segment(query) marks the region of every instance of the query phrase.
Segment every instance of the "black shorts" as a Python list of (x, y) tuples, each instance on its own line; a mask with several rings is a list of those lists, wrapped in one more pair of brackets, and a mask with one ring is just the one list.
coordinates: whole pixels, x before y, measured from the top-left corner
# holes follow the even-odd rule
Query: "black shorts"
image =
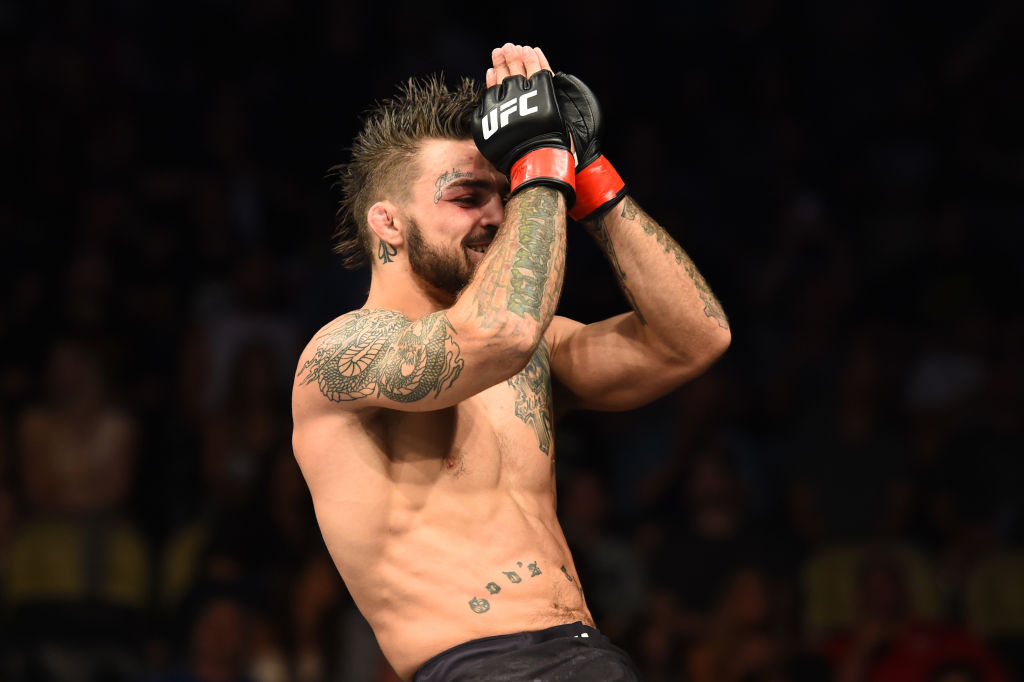
[(580, 622), (576, 622), (543, 630), (487, 637), (466, 642), (451, 648), (428, 660), (414, 676), (414, 682), (638, 682), (640, 678), (635, 666), (626, 653), (614, 645), (599, 631)]

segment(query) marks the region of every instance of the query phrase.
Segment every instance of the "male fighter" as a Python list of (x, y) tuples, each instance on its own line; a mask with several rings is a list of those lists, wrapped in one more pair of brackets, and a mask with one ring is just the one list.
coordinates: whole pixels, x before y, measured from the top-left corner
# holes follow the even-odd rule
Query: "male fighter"
[[(493, 51), (483, 104), (471, 80), (451, 91), (437, 79), (410, 82), (370, 112), (353, 145), (351, 162), (338, 168), (343, 189), (339, 234), (346, 261), (372, 260), (370, 291), (363, 308), (337, 317), (316, 334), (300, 357), (293, 393), (294, 451), (310, 489), (325, 542), (359, 609), (372, 627), (383, 653), (401, 677), (422, 682), (474, 680), (636, 680), (629, 658), (596, 630), (556, 514), (552, 384), (564, 409), (624, 410), (647, 403), (704, 371), (729, 345), (728, 324), (719, 304), (681, 247), (627, 196), (622, 181), (598, 150), (596, 105), (587, 87), (573, 77), (554, 77), (541, 50), (508, 44)], [(554, 314), (563, 281), (567, 212), (571, 209), (602, 246), (634, 310), (588, 326)]]

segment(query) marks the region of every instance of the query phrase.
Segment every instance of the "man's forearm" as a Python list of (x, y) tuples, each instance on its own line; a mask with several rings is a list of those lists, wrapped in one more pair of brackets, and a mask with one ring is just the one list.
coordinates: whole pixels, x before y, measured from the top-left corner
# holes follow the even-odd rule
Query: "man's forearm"
[(561, 192), (546, 186), (528, 188), (511, 199), (507, 205), (505, 218), (476, 273), (459, 300), (459, 304), (466, 304), (478, 316), (481, 327), (488, 328), (513, 325), (510, 334), (518, 330), (528, 331), (538, 341), (554, 315), (563, 283), (566, 244), (565, 225), (565, 199)]
[(608, 212), (585, 225), (609, 259), (618, 282), (639, 320), (667, 344), (676, 347), (708, 338), (728, 337), (729, 324), (721, 305), (691, 259), (677, 242), (630, 198), (626, 198)]

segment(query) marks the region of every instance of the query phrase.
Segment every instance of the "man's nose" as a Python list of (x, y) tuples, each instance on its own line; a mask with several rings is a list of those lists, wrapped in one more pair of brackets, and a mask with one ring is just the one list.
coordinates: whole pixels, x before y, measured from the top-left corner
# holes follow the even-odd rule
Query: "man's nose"
[(483, 208), (481, 219), (485, 225), (494, 226), (500, 226), (503, 220), (505, 208), (500, 196), (495, 194), (486, 204)]

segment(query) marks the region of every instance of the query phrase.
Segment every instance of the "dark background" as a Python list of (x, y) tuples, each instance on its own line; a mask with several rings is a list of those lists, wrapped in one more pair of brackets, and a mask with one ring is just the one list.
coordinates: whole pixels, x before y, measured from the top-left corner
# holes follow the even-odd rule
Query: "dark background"
[[(1024, 523), (1021, 433), (1024, 326), (1019, 302), (1024, 173), (1019, 3), (724, 1), (490, 7), (481, 3), (213, 2), (136, 2), (0, 3), (0, 148), (6, 169), (0, 213), (0, 577), (0, 679), (388, 680), (391, 675), (328, 560), (290, 446), (289, 390), (298, 350), (322, 323), (363, 303), (369, 275), (344, 271), (328, 248), (336, 200), (325, 170), (343, 159), (363, 109), (408, 76), (438, 71), (482, 77), (491, 48), (509, 40), (543, 47), (555, 67), (578, 74), (597, 92), (606, 112), (604, 148), (640, 202), (691, 254), (731, 317), (733, 347), (706, 375), (647, 408), (616, 415), (572, 414), (558, 432), (560, 511), (597, 624), (632, 654), (649, 680), (994, 680), (1024, 673)], [(574, 225), (561, 314), (591, 322), (627, 308), (600, 253)]]

